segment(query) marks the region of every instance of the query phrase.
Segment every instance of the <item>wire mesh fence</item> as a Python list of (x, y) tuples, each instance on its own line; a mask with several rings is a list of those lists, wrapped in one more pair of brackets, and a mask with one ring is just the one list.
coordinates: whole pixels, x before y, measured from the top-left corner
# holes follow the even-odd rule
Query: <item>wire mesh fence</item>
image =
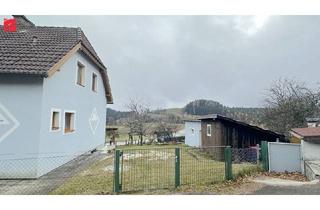
[[(76, 154), (72, 155), (60, 154), (59, 155), (55, 154), (43, 154), (36, 156), (31, 154), (27, 154), (23, 157), (8, 155), (0, 155), (0, 194), (2, 195), (6, 194), (13, 195), (26, 195), (35, 194), (39, 195), (48, 194), (77, 194), (79, 189), (75, 190), (71, 188), (79, 188), (83, 187), (81, 181), (90, 179), (90, 175), (87, 174), (83, 176), (80, 174), (93, 164), (102, 159), (107, 155), (96, 152), (94, 153)], [(108, 192), (112, 192), (113, 171), (111, 171), (109, 176), (111, 181)], [(113, 168), (113, 154), (108, 154), (111, 159), (110, 164)], [(69, 187), (59, 188), (68, 182)], [(72, 181), (72, 186), (70, 186), (69, 181)], [(93, 175), (97, 177), (97, 174)]]
[(120, 183), (122, 187), (122, 191), (136, 191), (143, 190), (162, 189), (167, 188), (174, 187), (175, 167), (175, 148), (149, 148), (147, 149), (127, 149), (120, 151), (122, 152), (120, 164)]
[(185, 185), (208, 184), (223, 181), (225, 178), (224, 147), (205, 147), (201, 148), (185, 147), (179, 147), (175, 148), (159, 148), (137, 149), (126, 149), (119, 151), (119, 160), (115, 162), (115, 167), (119, 169), (115, 177), (115, 192), (124, 192), (159, 189), (174, 188), (181, 185)]
[(181, 185), (209, 184), (222, 181), (225, 179), (225, 172), (224, 151), (225, 147), (205, 147), (201, 148), (187, 147), (185, 148), (181, 148)]
[(231, 149), (232, 153), (232, 170), (233, 178), (236, 178), (243, 175), (252, 173), (256, 171), (259, 171), (261, 168), (259, 160), (259, 147), (254, 147), (250, 148), (233, 148)]
[(0, 158), (0, 194), (113, 194), (117, 185), (119, 188), (117, 192), (130, 192), (145, 191), (159, 189), (168, 189), (170, 190), (179, 186), (190, 186), (207, 185), (230, 179), (259, 170), (259, 156), (256, 148), (247, 148), (241, 149), (226, 147), (207, 147), (197, 148), (180, 145), (168, 147), (153, 147), (131, 148), (127, 146), (104, 153), (98, 152), (79, 155), (63, 155), (49, 156), (4, 158), (2, 155)]

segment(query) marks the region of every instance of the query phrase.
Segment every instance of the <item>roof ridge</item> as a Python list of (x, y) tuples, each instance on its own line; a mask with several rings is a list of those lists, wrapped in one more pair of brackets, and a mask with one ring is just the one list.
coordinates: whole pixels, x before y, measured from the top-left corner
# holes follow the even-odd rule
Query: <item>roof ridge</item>
[(34, 26), (37, 28), (59, 28), (72, 29), (76, 29), (80, 27), (76, 27), (62, 26)]
[(82, 36), (83, 32), (80, 27), (77, 27), (77, 31), (76, 34), (78, 42), (81, 41), (82, 41)]

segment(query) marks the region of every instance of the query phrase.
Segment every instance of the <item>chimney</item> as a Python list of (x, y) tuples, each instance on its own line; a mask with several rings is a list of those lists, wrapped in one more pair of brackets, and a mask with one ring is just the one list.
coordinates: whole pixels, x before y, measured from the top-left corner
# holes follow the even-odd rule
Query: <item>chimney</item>
[(24, 29), (30, 27), (35, 27), (35, 24), (34, 24), (28, 19), (23, 15), (11, 15), (16, 19), (17, 29), (18, 30)]
[(33, 36), (32, 44), (35, 45), (37, 44), (38, 38), (37, 36)]

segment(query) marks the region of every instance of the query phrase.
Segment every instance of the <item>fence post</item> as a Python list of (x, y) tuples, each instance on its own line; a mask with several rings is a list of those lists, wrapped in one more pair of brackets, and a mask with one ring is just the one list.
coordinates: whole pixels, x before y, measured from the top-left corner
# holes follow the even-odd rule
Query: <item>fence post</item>
[(231, 148), (232, 147), (228, 146), (225, 149), (224, 154), (225, 152), (225, 179), (227, 180), (231, 180), (233, 179), (232, 168), (232, 153)]
[(256, 146), (256, 151), (257, 165), (261, 164), (260, 163), (260, 146), (258, 143)]
[(117, 193), (121, 192), (120, 175), (120, 157), (121, 153), (120, 150), (116, 150), (115, 153), (114, 170), (114, 192)]
[(269, 169), (268, 153), (268, 142), (266, 141), (262, 141), (261, 144), (261, 154), (262, 164), (262, 168), (266, 171), (270, 170)]
[(180, 185), (180, 148), (175, 148), (175, 188), (179, 187)]

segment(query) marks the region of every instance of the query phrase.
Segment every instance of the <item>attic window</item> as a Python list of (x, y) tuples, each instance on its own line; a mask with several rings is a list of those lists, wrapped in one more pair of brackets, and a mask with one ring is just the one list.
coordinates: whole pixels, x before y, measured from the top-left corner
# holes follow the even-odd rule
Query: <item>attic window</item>
[(73, 112), (65, 112), (65, 117), (64, 132), (67, 133), (71, 133), (75, 131), (75, 113)]
[(85, 86), (85, 67), (82, 63), (78, 62), (77, 77), (77, 84), (81, 86)]
[(92, 75), (92, 91), (97, 92), (97, 76), (94, 72)]

